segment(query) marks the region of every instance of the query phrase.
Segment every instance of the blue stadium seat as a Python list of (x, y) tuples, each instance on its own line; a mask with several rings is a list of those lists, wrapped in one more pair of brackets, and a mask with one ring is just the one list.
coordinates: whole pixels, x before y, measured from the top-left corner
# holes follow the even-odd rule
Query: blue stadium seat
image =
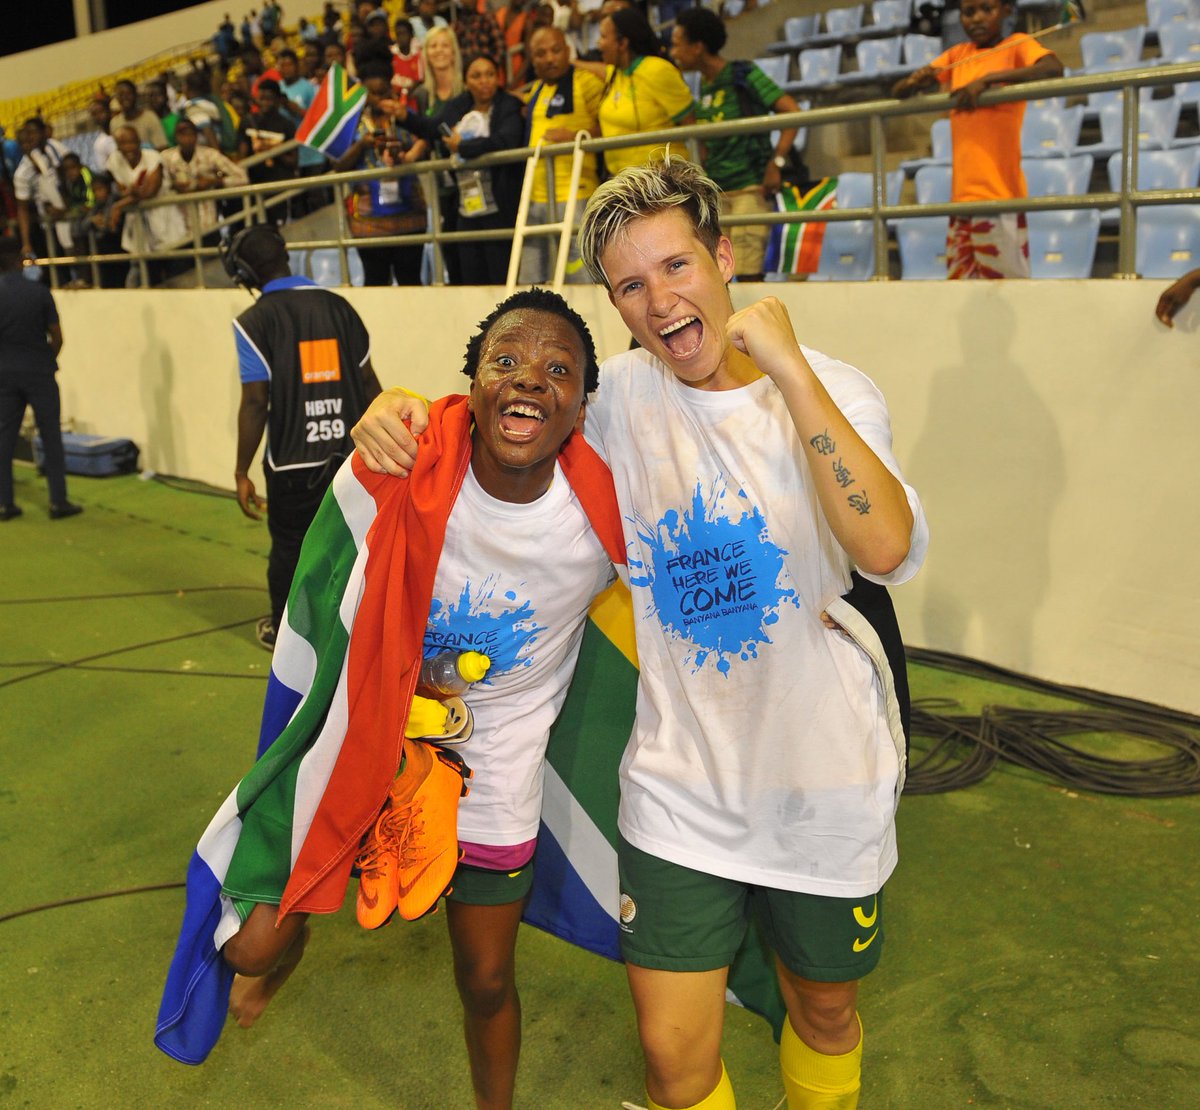
[(918, 204), (949, 203), (951, 195), (952, 171), (949, 165), (944, 165), (928, 165), (918, 170), (915, 177), (916, 200)]
[(1094, 158), (1090, 155), (1078, 155), (1073, 157), (1059, 158), (1031, 158), (1022, 160), (1022, 168), (1026, 181), (1028, 195), (1032, 197), (1053, 196), (1072, 196), (1087, 194), (1094, 167)]
[(309, 252), (302, 250), (289, 250), (288, 254), (289, 266), (290, 272), (295, 276), (309, 276)]
[(1193, 106), (1200, 105), (1200, 81), (1193, 81), (1175, 85), (1175, 95), (1181, 106)]
[[(1103, 108), (1107, 105), (1120, 105), (1124, 102), (1122, 90), (1117, 89), (1100, 92), (1089, 93), (1084, 109), (1083, 116), (1085, 123), (1090, 119), (1099, 120)], [(1139, 90), (1139, 100), (1141, 104), (1146, 104), (1154, 98), (1155, 88), (1151, 87), (1144, 87)]]
[(1160, 31), (1160, 46), (1162, 29), (1174, 23), (1185, 22), (1194, 18), (1195, 8), (1192, 0), (1146, 0), (1147, 22), (1149, 27)]
[(826, 47), (812, 48), (801, 51), (799, 55), (800, 80), (785, 85), (785, 91), (791, 93), (822, 88), (837, 83), (842, 51), (841, 46), (836, 44)]
[(817, 33), (819, 14), (787, 18), (784, 23), (784, 36), (787, 43), (794, 44), (800, 44)]
[(909, 0), (874, 0), (871, 11), (873, 25), (885, 28), (900, 28), (909, 26), (912, 6)]
[(904, 218), (895, 222), (895, 231), (900, 256), (902, 280), (945, 280), (947, 275), (946, 247), (949, 219), (945, 217)]
[[(310, 255), (311, 275), (313, 281), (325, 288), (338, 288), (341, 284), (341, 275), (339, 253), (335, 248), (313, 250)], [(361, 258), (357, 250), (349, 247), (348, 254), (348, 265), (351, 286), (362, 286), (364, 282), (364, 275)]]
[(1146, 28), (1143, 24), (1121, 30), (1090, 32), (1082, 35), (1079, 44), (1085, 68), (1106, 65), (1120, 65), (1127, 68), (1135, 65), (1140, 61), (1143, 51)]
[[(874, 272), (872, 224), (868, 219), (826, 224), (818, 270), (810, 279), (821, 280), (867, 280)], [(872, 175), (864, 173), (847, 173), (839, 175), (837, 183), (837, 208), (867, 207), (871, 203)], [(888, 204), (898, 204), (904, 177), (903, 172), (895, 171), (887, 175), (885, 192)]]
[(859, 4), (842, 8), (829, 9), (824, 14), (824, 23), (827, 34), (849, 35), (859, 30), (862, 25), (864, 10), (864, 4)]
[(1140, 208), (1137, 215), (1136, 268), (1142, 277), (1176, 278), (1200, 266), (1200, 205), (1170, 205)]
[(922, 166), (949, 164), (951, 160), (951, 130), (949, 118), (943, 117), (938, 119), (932, 124), (930, 132), (931, 146), (931, 153), (929, 157), (902, 161), (899, 166), (906, 174), (915, 174)]
[(904, 60), (907, 65), (916, 68), (930, 64), (942, 51), (942, 41), (938, 37), (915, 34), (905, 34), (904, 39)]
[(1200, 22), (1184, 22), (1167, 24), (1159, 28), (1159, 48), (1163, 59), (1169, 62), (1191, 62), (1200, 60)]
[[(1175, 134), (1178, 125), (1181, 103), (1175, 96), (1165, 99), (1139, 102), (1139, 148), (1167, 149), (1177, 145), (1186, 145), (1186, 140), (1177, 140)], [(1103, 103), (1099, 111), (1101, 139), (1098, 143), (1077, 147), (1075, 153), (1091, 153), (1095, 155), (1107, 155), (1120, 150), (1122, 143), (1123, 109), (1121, 101)]]
[[(1140, 102), (1138, 116), (1140, 148), (1168, 149), (1176, 144), (1175, 140), (1181, 105), (1176, 97)], [(1122, 105), (1118, 103), (1103, 105), (1100, 111), (1101, 145), (1111, 146), (1114, 151), (1120, 149), (1123, 117)]]
[(753, 59), (754, 63), (773, 81), (778, 85), (782, 86), (787, 83), (790, 64), (790, 56), (786, 54), (763, 57), (757, 57)]
[(876, 82), (893, 80), (906, 71), (901, 65), (903, 41), (900, 36), (890, 38), (865, 40), (855, 44), (855, 51), (858, 68), (856, 72), (842, 75), (839, 79), (839, 84), (866, 84)]
[(1065, 210), (1027, 213), (1031, 277), (1036, 279), (1057, 278), (1090, 278), (1095, 255), (1100, 223), (1100, 213), (1095, 210)]
[(1082, 120), (1082, 108), (1077, 106), (1072, 108), (1058, 109), (1040, 109), (1032, 107), (1027, 109), (1022, 129), (1021, 140), (1022, 156), (1030, 157), (1063, 156), (1077, 147)]
[[(1200, 145), (1159, 151), (1151, 150), (1139, 151), (1137, 171), (1137, 188), (1143, 190), (1195, 189), (1200, 183)], [(1107, 165), (1108, 178), (1112, 191), (1119, 191), (1121, 180), (1121, 154), (1115, 153), (1109, 159)]]

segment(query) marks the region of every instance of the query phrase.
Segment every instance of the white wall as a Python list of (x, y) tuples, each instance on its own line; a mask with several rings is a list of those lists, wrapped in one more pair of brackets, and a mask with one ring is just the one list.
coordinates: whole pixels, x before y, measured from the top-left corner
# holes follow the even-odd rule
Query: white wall
[[(1164, 282), (1065, 282), (805, 284), (770, 288), (785, 297), (801, 341), (857, 364), (885, 391), (891, 408), (898, 456), (925, 503), (934, 536), (926, 569), (895, 596), (907, 643), (963, 653), (1038, 676), (1200, 711), (1200, 500), (1194, 486), (1200, 467), (1199, 304), (1188, 307), (1172, 332), (1155, 323), (1151, 312)], [(215, 290), (58, 293), (67, 345), (62, 358), (63, 411), (83, 430), (130, 436), (142, 447), (144, 466), (231, 487), (238, 388), (229, 319), (249, 303), (245, 293)], [(371, 332), (375, 365), (385, 385), (401, 383), (431, 395), (465, 388), (459, 371), (467, 338), (498, 298), (496, 289), (361, 289), (348, 292)], [(627, 332), (597, 287), (579, 287), (569, 297), (593, 326), (602, 355), (626, 348)], [(762, 287), (733, 287), (739, 304), (762, 292)]]
[[(135, 23), (0, 58), (0, 86), (4, 98), (30, 95), (51, 90), (82, 78), (101, 77), (175, 47), (211, 38), (227, 11), (239, 25), (244, 7), (232, 5), (226, 0), (211, 0), (177, 12), (140, 21)], [(311, 0), (292, 11), (293, 5), (285, 5), (289, 25), (299, 17), (320, 10), (320, 3)]]

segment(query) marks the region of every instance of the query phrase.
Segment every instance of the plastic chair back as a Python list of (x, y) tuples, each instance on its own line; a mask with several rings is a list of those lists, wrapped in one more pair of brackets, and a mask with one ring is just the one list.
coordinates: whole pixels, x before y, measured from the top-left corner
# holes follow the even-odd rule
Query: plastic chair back
[(800, 80), (806, 83), (830, 82), (835, 80), (839, 71), (841, 56), (841, 47), (837, 45), (800, 51)]
[(1022, 127), (1021, 144), (1023, 156), (1042, 156), (1065, 155), (1077, 145), (1082, 122), (1083, 109), (1081, 105), (1072, 108), (1058, 109), (1027, 109)]
[(924, 204), (945, 203), (950, 201), (951, 193), (952, 171), (949, 165), (932, 165), (920, 167), (915, 176), (915, 187), (917, 203)]
[[(1141, 190), (1190, 189), (1200, 186), (1200, 147), (1191, 146), (1167, 150), (1153, 150), (1139, 151), (1137, 174), (1137, 188)], [(1107, 170), (1110, 186), (1113, 191), (1119, 191), (1121, 180), (1121, 156), (1119, 152), (1110, 157), (1107, 164)]]
[[(1181, 104), (1176, 96), (1164, 99), (1139, 103), (1138, 126), (1139, 148), (1167, 149), (1173, 144), (1178, 124)], [(1107, 145), (1120, 147), (1122, 139), (1122, 126), (1123, 110), (1121, 102), (1102, 105), (1099, 115), (1102, 142)]]
[(907, 34), (903, 37), (904, 41), (903, 55), (906, 64), (919, 67), (929, 64), (942, 52), (942, 43), (940, 38), (917, 34)]
[(947, 217), (922, 217), (897, 220), (895, 225), (896, 237), (900, 255), (902, 280), (943, 280), (947, 277), (946, 246), (949, 221)]
[(1085, 68), (1104, 64), (1131, 67), (1141, 59), (1146, 29), (1144, 24), (1120, 30), (1091, 32), (1082, 35), (1079, 44)]
[(790, 56), (785, 54), (753, 58), (754, 64), (773, 81), (778, 85), (784, 85), (788, 80), (788, 72), (790, 64)]
[(837, 8), (826, 11), (824, 15), (826, 31), (831, 34), (849, 35), (861, 29), (865, 5), (860, 4), (842, 8)]
[(950, 121), (944, 117), (937, 120), (932, 124), (930, 133), (932, 157), (939, 159), (950, 159), (952, 155), (952, 137)]
[(875, 0), (871, 8), (873, 25), (880, 27), (891, 28), (907, 27), (910, 21), (911, 5), (909, 0)]
[(1200, 22), (1188, 21), (1189, 22), (1169, 23), (1159, 28), (1159, 45), (1162, 58), (1169, 62), (1192, 62), (1200, 60)]
[(1100, 224), (1100, 213), (1096, 210), (1065, 210), (1027, 213), (1030, 268), (1032, 278), (1085, 279), (1091, 277)]
[(876, 73), (900, 66), (903, 43), (902, 37), (866, 40), (856, 44), (855, 51), (859, 71), (863, 73)]
[(1022, 168), (1026, 181), (1028, 195), (1032, 197), (1053, 196), (1074, 196), (1087, 194), (1094, 167), (1094, 156), (1085, 154), (1066, 158), (1034, 158), (1022, 160)]
[(791, 44), (799, 44), (816, 34), (819, 21), (819, 14), (787, 18), (784, 23), (784, 36), (786, 41)]
[(1141, 207), (1137, 216), (1136, 264), (1138, 273), (1144, 277), (1176, 278), (1200, 266), (1200, 206), (1192, 205)]
[[(817, 274), (813, 275), (817, 280), (867, 280), (874, 274), (874, 260), (872, 223), (868, 220), (845, 221), (826, 224)], [(837, 208), (867, 207), (871, 202), (872, 178), (870, 174), (853, 172), (839, 175), (837, 185)], [(888, 204), (898, 203), (904, 177), (902, 170), (887, 174), (885, 193)]]
[(1149, 27), (1157, 29), (1161, 32), (1163, 28), (1174, 23), (1187, 22), (1194, 18), (1194, 10), (1191, 0), (1146, 0), (1147, 22)]

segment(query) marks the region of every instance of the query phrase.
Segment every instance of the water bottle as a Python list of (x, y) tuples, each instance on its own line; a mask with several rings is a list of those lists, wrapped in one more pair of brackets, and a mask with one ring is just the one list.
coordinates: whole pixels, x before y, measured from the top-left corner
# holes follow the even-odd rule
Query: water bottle
[(462, 695), (471, 684), (483, 678), (490, 666), (490, 659), (486, 655), (473, 651), (463, 652), (445, 651), (423, 660), (416, 690), (424, 696), (445, 698)]

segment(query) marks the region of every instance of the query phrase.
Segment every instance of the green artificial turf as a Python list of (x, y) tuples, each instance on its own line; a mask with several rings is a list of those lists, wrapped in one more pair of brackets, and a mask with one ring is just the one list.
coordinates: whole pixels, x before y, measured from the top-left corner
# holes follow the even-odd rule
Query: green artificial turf
[[(17, 496), (27, 515), (0, 527), (0, 643), (0, 917), (47, 906), (0, 922), (0, 1104), (18, 1107), (203, 1106), (468, 1107), (472, 1104), (442, 916), (364, 933), (350, 909), (317, 921), (302, 965), (253, 1030), (229, 1027), (207, 1063), (192, 1069), (165, 1058), (151, 1042), (161, 987), (183, 909), (180, 889), (119, 893), (181, 880), (199, 833), (252, 759), (269, 657), (253, 640), (254, 620), (265, 612), (266, 527), (243, 519), (233, 501), (138, 479), (72, 480), (71, 491), (87, 512), (60, 523), (46, 519), (44, 487), (30, 468), (18, 467)], [(1196, 866), (1200, 851), (1196, 798), (1127, 800), (1068, 790), (1035, 774), (1001, 765), (982, 784), (948, 794), (905, 798), (899, 812), (901, 864), (889, 886), (884, 961), (860, 989), (866, 1036), (862, 1108), (1192, 1106), (1200, 1102)], [(526, 927), (518, 943), (525, 1035), (516, 1105), (531, 1108), (611, 1108), (642, 1099), (640, 1056), (622, 969)], [(743, 1110), (771, 1110), (782, 1098), (774, 1045), (763, 1021), (731, 1006), (726, 1014), (725, 1057)], [(923, 666), (912, 667), (913, 697), (951, 697), (973, 712), (983, 705), (1062, 706), (1064, 701)], [(106, 891), (117, 896), (71, 906), (65, 900)], [(1130, 750), (1140, 742), (1112, 740), (1111, 752)]]

